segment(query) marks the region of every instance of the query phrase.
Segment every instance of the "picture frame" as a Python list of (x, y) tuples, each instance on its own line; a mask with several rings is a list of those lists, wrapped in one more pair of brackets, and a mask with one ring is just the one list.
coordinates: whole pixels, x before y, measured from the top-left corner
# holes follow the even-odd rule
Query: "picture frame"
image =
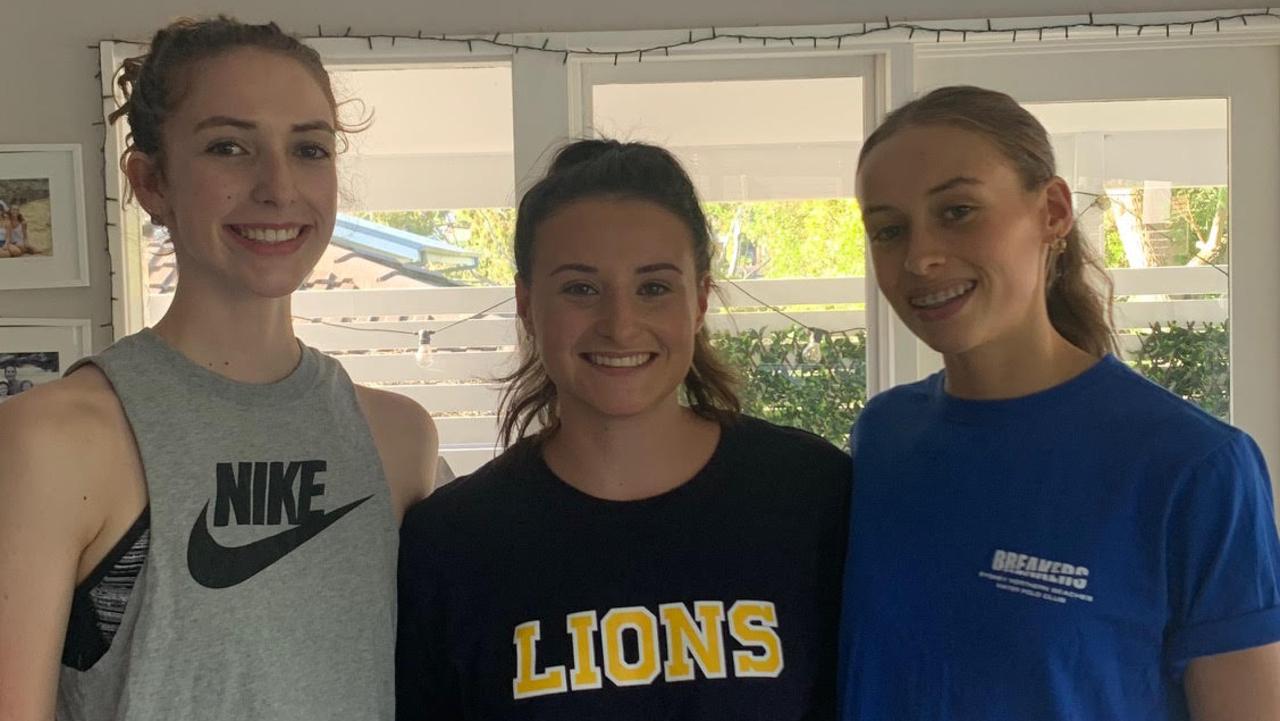
[(37, 145), (0, 145), (0, 290), (84, 286), (89, 285), (82, 152), (80, 144), (41, 144)]
[(0, 318), (0, 385), (0, 403), (36, 386), (59, 378), (76, 361), (91, 353), (91, 322), (87, 319)]

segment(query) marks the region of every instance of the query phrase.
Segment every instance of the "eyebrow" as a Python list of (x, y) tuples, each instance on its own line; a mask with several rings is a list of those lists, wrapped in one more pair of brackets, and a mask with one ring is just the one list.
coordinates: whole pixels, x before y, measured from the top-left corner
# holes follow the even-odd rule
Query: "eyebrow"
[[(967, 176), (956, 176), (929, 189), (926, 194), (932, 196), (957, 187), (983, 184), (981, 180)], [(864, 218), (880, 212), (892, 211), (893, 207), (886, 205), (876, 205), (863, 209), (862, 214)]]
[[(682, 275), (683, 271), (679, 267), (671, 263), (662, 262), (641, 266), (635, 269), (636, 274), (643, 274), (666, 270), (673, 271)], [(583, 264), (574, 263), (570, 263), (559, 266), (549, 274), (553, 276), (560, 273), (565, 272), (599, 273), (599, 268)]]
[(959, 186), (980, 185), (983, 183), (979, 179), (967, 176), (956, 176), (928, 190), (926, 194), (932, 195), (946, 191)]
[[(209, 128), (227, 126), (244, 130), (253, 130), (258, 127), (256, 123), (247, 120), (226, 116), (211, 116), (196, 124), (195, 130), (200, 131)], [(327, 122), (322, 119), (291, 125), (291, 131), (297, 133), (303, 132), (320, 131), (336, 135), (334, 128)]]
[(671, 263), (663, 262), (642, 266), (636, 269), (637, 274), (649, 273), (667, 270), (672, 271), (682, 275), (683, 271), (678, 267)]

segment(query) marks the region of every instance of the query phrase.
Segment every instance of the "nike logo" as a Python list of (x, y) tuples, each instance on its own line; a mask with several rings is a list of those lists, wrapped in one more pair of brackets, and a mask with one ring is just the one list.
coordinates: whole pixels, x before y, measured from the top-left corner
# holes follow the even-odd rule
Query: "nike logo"
[(227, 588), (242, 583), (275, 563), (372, 497), (370, 495), (327, 513), (314, 513), (301, 523), (275, 535), (241, 546), (229, 547), (219, 544), (209, 532), (207, 523), (208, 503), (204, 507), (196, 521), (189, 538), (187, 560), (192, 578), (202, 586), (215, 589)]

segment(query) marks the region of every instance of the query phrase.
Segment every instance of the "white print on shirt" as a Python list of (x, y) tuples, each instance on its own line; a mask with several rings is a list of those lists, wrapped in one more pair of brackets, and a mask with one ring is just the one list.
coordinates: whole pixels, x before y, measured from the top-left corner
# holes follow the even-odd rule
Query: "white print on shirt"
[[(707, 679), (727, 679), (731, 668), (733, 677), (780, 677), (784, 665), (775, 604), (766, 601), (737, 600), (727, 612), (721, 601), (694, 601), (692, 615), (686, 603), (660, 604), (657, 615), (644, 606), (612, 608), (601, 616), (593, 610), (567, 614), (564, 627), (571, 640), (573, 661), (571, 669), (562, 664), (538, 669), (537, 646), (542, 637), (542, 622), (534, 620), (515, 627), (516, 667), (512, 685), (515, 699), (604, 688), (605, 677), (616, 687), (650, 685), (662, 676), (666, 682), (695, 680), (698, 671)], [(638, 653), (635, 659), (626, 658), (624, 636), (633, 635)], [(726, 632), (741, 648), (726, 656)], [(659, 642), (660, 633), (665, 636), (665, 646)], [(664, 646), (668, 658), (661, 658)], [(597, 655), (597, 636), (601, 653)]]
[(983, 570), (978, 573), (980, 578), (994, 583), (997, 589), (1064, 605), (1072, 600), (1092, 603), (1095, 597), (1081, 592), (1087, 589), (1089, 582), (1089, 569), (1086, 567), (1010, 551), (998, 549), (993, 554), (990, 570)]

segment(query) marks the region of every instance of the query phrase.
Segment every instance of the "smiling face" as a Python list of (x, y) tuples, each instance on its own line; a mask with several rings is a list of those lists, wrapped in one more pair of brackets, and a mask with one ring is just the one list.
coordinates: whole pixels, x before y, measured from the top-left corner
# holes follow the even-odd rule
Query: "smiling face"
[(1070, 193), (1059, 178), (1030, 191), (998, 148), (974, 132), (947, 126), (916, 126), (899, 131), (869, 151), (858, 173), (858, 190), (878, 284), (906, 325), (931, 347), (947, 356), (1000, 346), (1014, 352), (1038, 334), (1052, 332), (1045, 301), (1046, 265), (1051, 244), (1071, 228)]
[(692, 364), (695, 337), (705, 315), (710, 280), (696, 271), (691, 231), (680, 218), (657, 205), (643, 200), (585, 199), (569, 203), (542, 222), (536, 230), (531, 274), (517, 280), (518, 311), (558, 394), (561, 419), (585, 417), (630, 417), (657, 409), (678, 407), (678, 390)]
[(278, 53), (247, 48), (227, 52), (191, 66), (177, 109), (163, 124), (163, 167), (146, 155), (133, 155), (127, 164), (130, 180), (144, 208), (169, 228), (179, 263), (182, 284), (219, 288), (223, 292), (278, 298), (296, 290), (319, 259), (329, 241), (335, 221), (337, 189), (333, 106), (305, 66)]

